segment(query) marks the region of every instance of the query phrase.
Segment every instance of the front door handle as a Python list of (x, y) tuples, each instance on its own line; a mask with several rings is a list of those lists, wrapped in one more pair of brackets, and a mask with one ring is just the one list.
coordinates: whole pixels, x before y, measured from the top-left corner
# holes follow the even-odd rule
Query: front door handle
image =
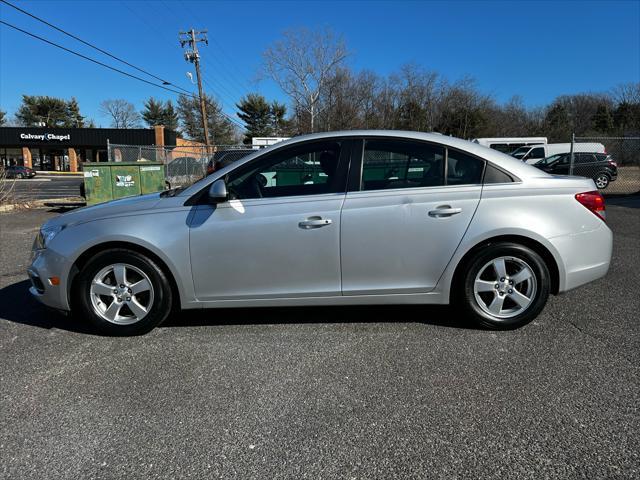
[(309, 217), (303, 221), (299, 222), (298, 226), (303, 229), (311, 229), (320, 228), (332, 224), (332, 219), (324, 219), (319, 216), (313, 216)]
[(437, 218), (448, 217), (458, 214), (462, 212), (462, 208), (453, 208), (449, 205), (441, 205), (435, 209), (428, 212), (429, 216)]

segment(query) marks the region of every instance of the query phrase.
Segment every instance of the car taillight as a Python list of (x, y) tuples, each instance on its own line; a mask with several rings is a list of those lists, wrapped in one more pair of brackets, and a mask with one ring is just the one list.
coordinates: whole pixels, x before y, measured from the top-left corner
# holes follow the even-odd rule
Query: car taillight
[(617, 167), (617, 163), (614, 161), (613, 160), (609, 160), (608, 163), (612, 166)]
[(605, 203), (604, 198), (599, 191), (591, 191), (589, 192), (579, 193), (575, 195), (576, 200), (596, 215), (603, 220), (606, 220)]

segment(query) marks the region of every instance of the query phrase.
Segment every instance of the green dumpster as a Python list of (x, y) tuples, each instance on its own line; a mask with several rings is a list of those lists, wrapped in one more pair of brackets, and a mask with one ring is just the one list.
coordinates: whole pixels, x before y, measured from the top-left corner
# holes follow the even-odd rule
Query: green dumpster
[(91, 162), (83, 164), (85, 196), (87, 204), (90, 205), (120, 198), (156, 192), (164, 190), (165, 180), (164, 164), (159, 162)]

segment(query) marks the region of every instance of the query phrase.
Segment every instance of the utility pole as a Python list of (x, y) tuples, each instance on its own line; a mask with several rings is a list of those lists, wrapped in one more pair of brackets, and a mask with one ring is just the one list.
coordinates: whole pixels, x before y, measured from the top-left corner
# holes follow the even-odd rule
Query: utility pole
[[(199, 98), (202, 122), (206, 146), (211, 147), (208, 131), (207, 115), (206, 111), (205, 100), (203, 93), (200, 66), (200, 58), (197, 44), (201, 42), (208, 45), (207, 30), (196, 31), (192, 28), (189, 32), (179, 32), (179, 40), (182, 48), (183, 46), (188, 45), (189, 49), (185, 51), (185, 60), (195, 64), (199, 94)], [(208, 147), (206, 151), (210, 151)]]

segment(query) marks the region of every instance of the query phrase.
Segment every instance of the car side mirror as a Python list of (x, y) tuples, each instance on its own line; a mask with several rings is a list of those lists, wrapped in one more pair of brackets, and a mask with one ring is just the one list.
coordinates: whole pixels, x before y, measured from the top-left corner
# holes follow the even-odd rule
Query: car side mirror
[(225, 181), (222, 179), (218, 179), (210, 185), (208, 192), (209, 203), (221, 203), (227, 201), (229, 196)]

